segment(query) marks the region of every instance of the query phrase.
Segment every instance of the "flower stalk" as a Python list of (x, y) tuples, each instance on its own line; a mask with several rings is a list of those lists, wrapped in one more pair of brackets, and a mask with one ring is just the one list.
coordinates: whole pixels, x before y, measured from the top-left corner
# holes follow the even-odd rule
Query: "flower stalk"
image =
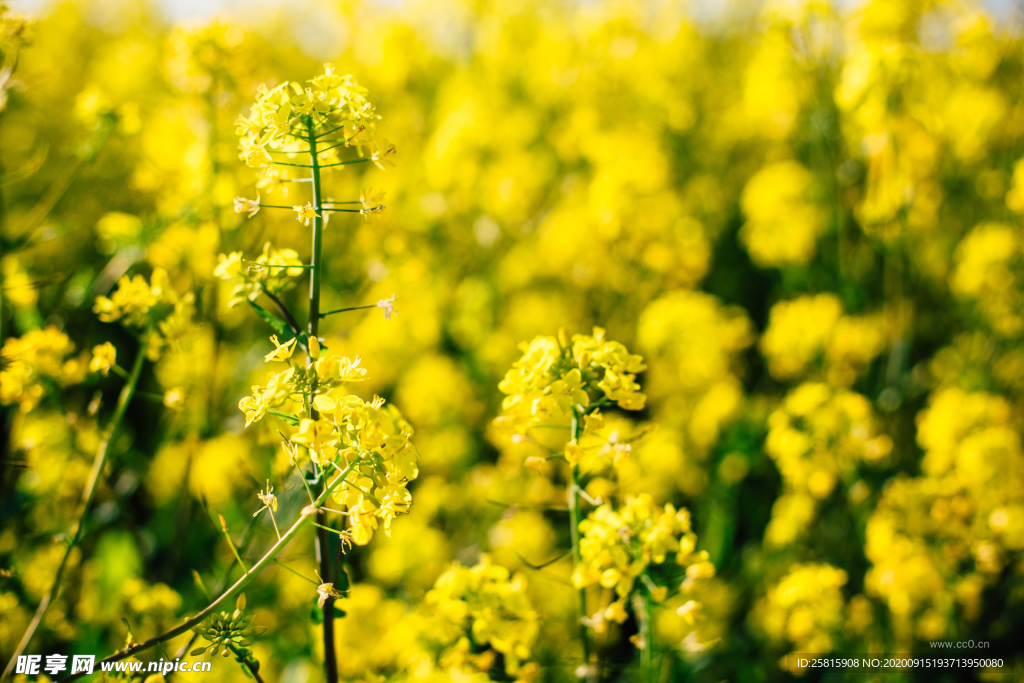
[[(310, 340), (317, 339), (319, 330), (322, 265), (323, 213), (321, 179), (317, 148), (317, 139), (312, 116), (306, 119), (307, 126), (312, 182), (312, 201), (314, 210), (310, 278), (309, 316), (308, 333)], [(334, 638), (334, 597), (329, 597), (324, 604), (324, 617), (322, 627), (325, 672), (327, 683), (338, 683), (337, 665)], [(331, 564), (330, 541), (328, 530), (318, 524), (316, 548), (320, 574), (328, 582), (333, 582), (333, 574)], [(312, 366), (315, 360), (310, 349), (307, 349), (307, 367)], [(314, 420), (318, 419), (317, 409), (310, 404), (310, 418)]]
[[(580, 509), (579, 465), (574, 463), (571, 467), (571, 480), (568, 493), (568, 503), (570, 518), (570, 531), (574, 568), (579, 567), (582, 563), (579, 534)], [(587, 629), (585, 621), (588, 615), (586, 607), (586, 588), (578, 588), (577, 619), (583, 651), (583, 662), (585, 666), (589, 666), (590, 660), (590, 652)], [(580, 434), (580, 418), (578, 410), (574, 405), (572, 409), (571, 434), (572, 444), (578, 443)]]

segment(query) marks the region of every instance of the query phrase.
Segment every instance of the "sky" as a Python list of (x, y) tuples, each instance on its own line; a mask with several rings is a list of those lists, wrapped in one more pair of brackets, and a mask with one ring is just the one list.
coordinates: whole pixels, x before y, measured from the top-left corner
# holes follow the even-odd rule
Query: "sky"
[[(285, 7), (298, 11), (307, 17), (330, 14), (335, 6), (335, 0), (145, 0), (160, 10), (169, 22), (198, 22), (217, 16), (245, 18), (256, 18), (262, 13), (273, 13)], [(739, 8), (761, 4), (765, 0), (680, 0), (691, 5), (695, 18), (713, 23), (724, 15)], [(997, 23), (1006, 28), (1021, 26), (1024, 15), (1024, 0), (975, 0), (997, 18)], [(47, 6), (62, 0), (6, 0), (13, 9), (32, 15), (44, 14)], [(106, 10), (116, 12), (118, 3), (131, 0), (92, 0), (96, 6), (106, 5)], [(862, 0), (831, 0), (844, 11), (854, 9)], [(401, 6), (405, 0), (368, 0), (377, 5), (394, 8)], [(740, 13), (745, 14), (747, 10), (741, 9)]]

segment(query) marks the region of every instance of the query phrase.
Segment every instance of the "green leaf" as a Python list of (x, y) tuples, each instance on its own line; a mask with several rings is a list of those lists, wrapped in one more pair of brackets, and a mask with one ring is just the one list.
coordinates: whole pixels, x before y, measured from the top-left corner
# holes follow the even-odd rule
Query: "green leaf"
[(125, 647), (128, 648), (134, 643), (134, 639), (132, 631), (128, 621), (126, 618), (122, 617), (121, 619), (126, 629), (126, 634)]
[(266, 412), (281, 419), (290, 425), (295, 426), (299, 426), (300, 419), (297, 415), (268, 408)]
[(281, 343), (284, 343), (295, 336), (287, 322), (275, 316), (251, 300), (247, 300), (250, 305), (262, 319), (266, 321), (280, 338)]
[(323, 609), (315, 604), (312, 609), (310, 617), (313, 623), (317, 625), (322, 624), (324, 620), (324, 616)]
[(344, 618), (347, 613), (341, 609), (335, 604), (333, 607), (333, 611), (335, 618)]

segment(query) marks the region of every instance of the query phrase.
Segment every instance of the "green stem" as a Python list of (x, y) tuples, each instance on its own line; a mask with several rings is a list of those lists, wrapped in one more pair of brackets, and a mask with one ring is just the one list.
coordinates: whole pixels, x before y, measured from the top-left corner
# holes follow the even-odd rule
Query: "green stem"
[(351, 311), (358, 310), (368, 309), (377, 307), (377, 304), (371, 304), (369, 305), (365, 305), (346, 308), (332, 310), (324, 313), (320, 313), (320, 317), (323, 318), (330, 315), (338, 313)]
[(236, 546), (230, 536), (229, 531), (223, 516), (218, 513), (221, 525), (221, 528), (226, 540), (231, 548), (234, 555), (240, 567), (242, 568), (243, 574), (247, 574), (249, 571), (241, 557)]
[[(571, 480), (568, 495), (568, 503), (570, 518), (571, 543), (574, 561), (574, 570), (582, 565), (579, 534), (580, 511), (579, 480), (579, 470), (578, 465), (571, 465)], [(583, 620), (587, 616), (586, 605), (586, 589), (581, 587), (578, 591), (578, 621), (583, 649), (584, 665), (589, 666), (590, 660), (590, 651), (588, 639), (587, 628)], [(579, 414), (574, 406), (572, 412), (571, 434), (573, 443), (578, 443), (579, 433)]]
[(248, 656), (243, 655), (235, 646), (229, 643), (227, 645), (231, 652), (236, 655), (236, 657), (240, 659), (240, 663), (244, 666), (258, 683), (265, 683), (259, 674), (258, 670)]
[(320, 165), (319, 168), (328, 168), (368, 162), (371, 159), (365, 158), (359, 159), (349, 160), (328, 164)]
[(127, 381), (120, 394), (106, 436), (98, 448), (79, 508), (64, 554), (59, 564), (51, 587), (40, 603), (34, 616), (0, 678), (0, 682), (7, 678), (19, 656), (23, 654), (35, 633), (50, 603), (58, 596), (62, 580), (70, 555), (82, 536), (85, 518), (91, 510), (101, 475), (114, 439), (137, 387), (146, 355), (143, 343), (139, 348)]
[(283, 563), (276, 559), (273, 559), (274, 563), (282, 567), (286, 570), (318, 587), (320, 584), (312, 579), (300, 573), (296, 570)]
[[(187, 632), (215, 612), (222, 604), (228, 604), (264, 569), (271, 564), (279, 553), (318, 512), (322, 504), (335, 489), (344, 482), (347, 476), (361, 460), (356, 459), (346, 469), (343, 475), (339, 476), (324, 489), (314, 503), (304, 508), (300, 517), (251, 569), (225, 592), (201, 611), (174, 628), (144, 642), (122, 650), (104, 659), (101, 663), (108, 663), (122, 660), (154, 647)], [(59, 683), (68, 683), (85, 675), (83, 672), (60, 679)]]
[(643, 644), (641, 651), (641, 680), (645, 683), (651, 683), (653, 674), (652, 661), (653, 644), (651, 618), (651, 604), (650, 597), (646, 594), (636, 594), (634, 601), (634, 607), (636, 611), (640, 634)]
[[(317, 149), (317, 137), (312, 119), (307, 119), (308, 141), (310, 152), (313, 207), (316, 215), (313, 220), (312, 251), (311, 260), (308, 334), (310, 338), (317, 338), (319, 329), (322, 268), (322, 248), (323, 216), (321, 180)], [(333, 598), (328, 598), (324, 606), (323, 637), (326, 683), (338, 683), (337, 663), (334, 639), (334, 622)], [(316, 545), (320, 574), (324, 582), (333, 582), (331, 566), (330, 540), (327, 529), (320, 526), (317, 530), (317, 541)], [(318, 419), (317, 411), (311, 407), (309, 416), (314, 420)], [(311, 367), (315, 359), (307, 356), (307, 365)]]

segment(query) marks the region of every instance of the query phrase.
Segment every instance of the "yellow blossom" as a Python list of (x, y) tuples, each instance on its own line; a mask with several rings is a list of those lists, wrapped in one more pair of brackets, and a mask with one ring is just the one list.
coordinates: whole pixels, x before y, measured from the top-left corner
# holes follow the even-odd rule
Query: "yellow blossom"
[(276, 349), (265, 356), (265, 362), (277, 361), (282, 362), (289, 360), (293, 354), (296, 346), (297, 339), (293, 337), (284, 344), (279, 343), (278, 336), (274, 335), (269, 338), (275, 345)]
[(110, 369), (116, 365), (116, 350), (110, 342), (106, 342), (93, 348), (92, 356), (89, 362), (89, 372), (100, 372), (104, 377), (108, 375)]
[(311, 203), (306, 203), (308, 204), (293, 207), (297, 214), (296, 219), (308, 226), (311, 219), (320, 217), (320, 214), (317, 214)]

